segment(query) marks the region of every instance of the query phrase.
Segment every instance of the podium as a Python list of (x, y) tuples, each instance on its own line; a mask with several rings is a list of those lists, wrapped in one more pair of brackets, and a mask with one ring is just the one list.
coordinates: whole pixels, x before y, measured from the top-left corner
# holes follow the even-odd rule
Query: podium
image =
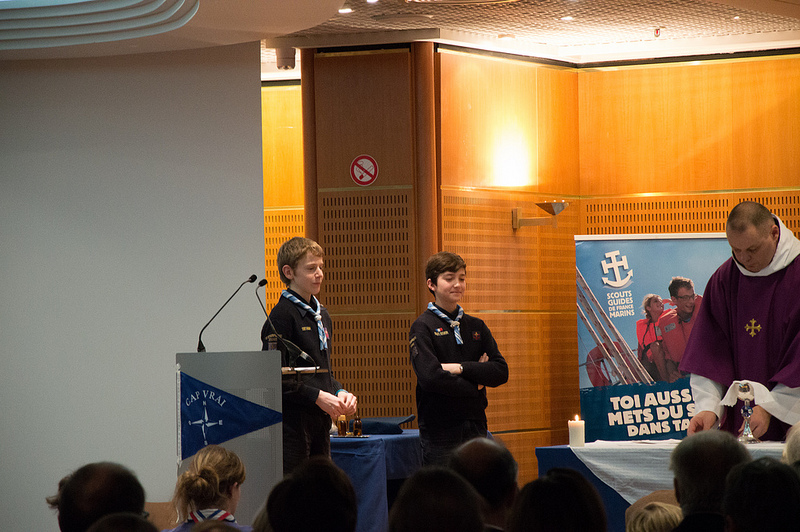
[(246, 469), (246, 479), (241, 488), (241, 497), (235, 516), (240, 524), (250, 524), (263, 506), (272, 487), (282, 479), (282, 396), (280, 351), (273, 351), (176, 353), (176, 375), (178, 476), (187, 469), (193, 455), (206, 444), (218, 444), (236, 453), (242, 460)]

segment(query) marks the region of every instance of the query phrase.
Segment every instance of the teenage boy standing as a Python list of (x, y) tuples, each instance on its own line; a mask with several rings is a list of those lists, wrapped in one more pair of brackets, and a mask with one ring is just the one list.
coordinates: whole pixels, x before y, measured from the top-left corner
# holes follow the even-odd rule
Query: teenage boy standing
[(426, 268), (426, 283), (435, 300), (412, 325), (410, 333), (410, 357), (417, 379), (416, 395), (418, 419), (424, 464), (443, 464), (455, 447), (475, 437), (486, 437), (488, 433), (485, 411), (487, 400), (485, 386), (496, 387), (508, 381), (508, 367), (489, 329), (482, 320), (465, 314), (459, 303), (465, 293), (466, 263), (459, 255), (442, 251), (429, 258)]
[[(280, 277), (287, 287), (270, 313), (270, 319), (279, 335), (305, 351), (321, 369), (330, 370), (330, 338), (332, 323), (329, 313), (315, 297), (319, 293), (323, 278), (324, 252), (316, 241), (296, 236), (284, 243), (278, 251), (277, 261)], [(341, 415), (355, 415), (357, 403), (356, 397), (345, 390), (329, 371), (283, 379), (283, 474), (288, 474), (309, 456), (318, 455), (330, 456), (330, 435), (331, 421)], [(268, 337), (272, 331), (268, 320), (262, 329), (261, 336), (264, 350), (268, 349)], [(287, 354), (278, 341), (282, 354), (282, 365), (287, 367)]]

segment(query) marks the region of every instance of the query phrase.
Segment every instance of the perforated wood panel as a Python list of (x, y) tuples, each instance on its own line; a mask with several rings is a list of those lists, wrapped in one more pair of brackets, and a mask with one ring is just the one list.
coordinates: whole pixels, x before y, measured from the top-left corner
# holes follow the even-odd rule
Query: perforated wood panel
[(280, 279), (277, 268), (276, 258), (278, 250), (285, 241), (293, 237), (304, 235), (304, 214), (302, 206), (292, 208), (277, 208), (265, 209), (264, 214), (265, 242), (265, 278), (268, 282), (265, 286), (265, 302), (268, 309), (276, 302), (285, 286)]
[(362, 416), (402, 416), (414, 413), (414, 378), (408, 357), (408, 332), (416, 314), (414, 296), (420, 277), (412, 268), (415, 263), (413, 202), (410, 187), (406, 189), (331, 191), (321, 192), (319, 216), (320, 240), (326, 251), (326, 277), (321, 298), (330, 311), (334, 324), (333, 364), (338, 379), (359, 397), (359, 411)]
[(661, 196), (654, 198), (619, 198), (585, 199), (580, 202), (582, 234), (623, 234), (724, 232), (727, 215), (734, 206), (743, 200), (756, 201), (763, 204), (782, 219), (785, 224), (796, 233), (800, 233), (800, 190), (784, 191), (735, 192), (714, 194)]
[(519, 206), (524, 217), (550, 216), (534, 204), (550, 199), (541, 195), (511, 191), (460, 189), (452, 187), (442, 190), (443, 249), (460, 254), (467, 263), (467, 289), (463, 304), (466, 311), (486, 321), (509, 365), (510, 375), (508, 384), (489, 390), (489, 406), (487, 414), (491, 431), (502, 434), (558, 428), (579, 411), (575, 299), (573, 234), (577, 231), (578, 211), (570, 206), (558, 216), (558, 226), (526, 226), (514, 231), (511, 225), (511, 209)]
[(564, 427), (559, 429), (538, 431), (523, 433), (507, 433), (495, 435), (512, 453), (519, 466), (519, 475), (518, 482), (520, 486), (524, 486), (528, 482), (537, 478), (538, 462), (535, 455), (535, 447), (540, 447), (563, 444), (568, 441), (568, 429)]
[(370, 315), (335, 315), (335, 353), (333, 364), (337, 378), (346, 384), (347, 388), (358, 397), (360, 414), (367, 417), (384, 417), (407, 416), (415, 411), (415, 382), (408, 355), (408, 332), (415, 316), (411, 314), (390, 314), (374, 313)]

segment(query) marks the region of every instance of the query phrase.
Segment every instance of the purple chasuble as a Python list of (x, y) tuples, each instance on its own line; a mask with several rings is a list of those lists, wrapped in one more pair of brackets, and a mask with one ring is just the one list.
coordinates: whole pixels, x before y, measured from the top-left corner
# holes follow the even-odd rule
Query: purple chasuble
[[(779, 383), (789, 387), (800, 387), (800, 257), (786, 267), (767, 276), (757, 277), (743, 275), (732, 259), (727, 260), (712, 276), (705, 289), (703, 303), (680, 365), (681, 370), (706, 377), (728, 388), (734, 380), (748, 379), (762, 383), (770, 390)], [(735, 407), (727, 407), (720, 424), (724, 429), (737, 434), (742, 422), (740, 401)], [(760, 439), (782, 441), (788, 426), (773, 416), (768, 431)]]

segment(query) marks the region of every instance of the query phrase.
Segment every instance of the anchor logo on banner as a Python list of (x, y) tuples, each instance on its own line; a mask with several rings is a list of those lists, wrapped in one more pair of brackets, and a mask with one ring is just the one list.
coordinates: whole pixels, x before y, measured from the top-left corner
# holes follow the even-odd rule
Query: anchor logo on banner
[(602, 277), (603, 283), (614, 288), (623, 288), (632, 280), (633, 272), (631, 268), (623, 279), (619, 269), (628, 270), (628, 265), (627, 256), (624, 255), (617, 259), (620, 254), (619, 250), (604, 253), (608, 261), (600, 261), (605, 275), (612, 269), (614, 277), (613, 281), (607, 277)]

